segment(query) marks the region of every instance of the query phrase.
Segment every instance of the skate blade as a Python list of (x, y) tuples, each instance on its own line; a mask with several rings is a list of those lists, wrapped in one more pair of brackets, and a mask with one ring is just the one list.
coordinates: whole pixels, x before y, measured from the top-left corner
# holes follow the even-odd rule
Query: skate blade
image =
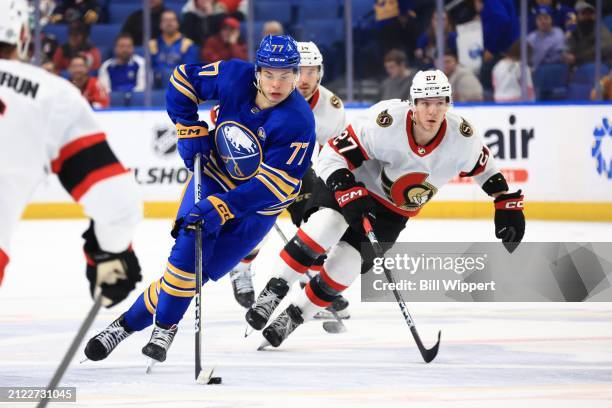
[(199, 374), (196, 380), (196, 383), (205, 385), (209, 383), (210, 379), (213, 375), (215, 367), (215, 366), (211, 367), (203, 367), (202, 371)]
[[(314, 319), (319, 320), (326, 320), (335, 319), (336, 317), (333, 313), (326, 311), (321, 311), (323, 312), (318, 312), (314, 317)], [(350, 314), (340, 312), (336, 312), (339, 319), (345, 320), (350, 318)]]
[(149, 357), (146, 370), (146, 374), (151, 374), (154, 366), (157, 362), (157, 361)]
[(257, 351), (262, 351), (266, 350), (267, 347), (272, 345), (268, 342), (268, 341), (264, 339), (263, 341), (257, 349)]
[(340, 321), (327, 321), (322, 324), (324, 330), (329, 333), (334, 334), (342, 333), (347, 331), (347, 329), (345, 325)]
[(245, 338), (249, 336), (254, 330), (250, 325), (247, 325), (246, 329), (245, 330), (244, 336)]

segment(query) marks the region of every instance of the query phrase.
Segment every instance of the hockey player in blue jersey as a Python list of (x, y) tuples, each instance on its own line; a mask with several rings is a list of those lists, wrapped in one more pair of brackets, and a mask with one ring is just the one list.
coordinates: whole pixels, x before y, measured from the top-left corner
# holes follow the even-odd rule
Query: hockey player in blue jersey
[[(203, 225), (203, 282), (219, 279), (251, 251), (273, 226), (278, 214), (292, 202), (299, 192), (302, 178), (310, 164), (311, 156), (316, 143), (314, 117), (308, 104), (296, 90), (298, 77), (299, 55), (296, 42), (289, 36), (268, 36), (262, 40), (257, 52), (255, 65), (238, 60), (222, 61), (206, 65), (197, 64), (181, 65), (174, 70), (167, 92), (167, 111), (177, 128), (179, 153), (188, 168), (193, 169), (193, 159), (198, 152), (203, 155), (202, 196), (206, 198), (193, 205), (193, 179), (188, 181), (181, 201), (173, 234), (176, 239), (162, 277), (152, 283), (127, 311), (87, 343), (84, 354), (91, 360), (105, 359), (115, 347), (132, 333), (154, 324), (153, 332), (149, 342), (143, 349), (143, 354), (160, 362), (165, 360), (167, 351), (177, 331), (177, 327), (195, 293), (195, 233), (186, 227), (200, 220)], [(218, 100), (220, 105), (215, 132), (208, 132), (206, 123), (198, 119), (198, 104), (206, 100)]]

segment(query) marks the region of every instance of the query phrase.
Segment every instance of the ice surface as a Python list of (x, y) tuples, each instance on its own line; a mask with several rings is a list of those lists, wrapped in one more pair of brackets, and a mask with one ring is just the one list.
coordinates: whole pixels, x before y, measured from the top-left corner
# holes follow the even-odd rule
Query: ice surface
[[(49, 406), (114, 407), (329, 407), (612, 407), (612, 304), (600, 303), (566, 304), (556, 303), (408, 303), (426, 346), (432, 346), (438, 329), (443, 330), (439, 357), (429, 365), (423, 363), (396, 304), (359, 304), (359, 282), (347, 291), (352, 315), (346, 333), (333, 335), (324, 332), (319, 321), (299, 327), (280, 349), (256, 352), (262, 338), (258, 331), (244, 339), (244, 311), (233, 299), (228, 278), (204, 287), (204, 364), (217, 364), (215, 374), (223, 377), (223, 385), (205, 386), (194, 383), (193, 350), (193, 310), (188, 311), (165, 363), (156, 365), (151, 375), (145, 375), (146, 359), (139, 353), (151, 333), (147, 329), (128, 338), (106, 361), (78, 363), (79, 353), (63, 379), (62, 386), (77, 386), (77, 403)], [(87, 225), (86, 221), (22, 221), (13, 239), (11, 259), (0, 294), (0, 386), (44, 386), (48, 382), (91, 304), (84, 274), (80, 235)], [(411, 220), (401, 239), (408, 241), (493, 241), (493, 227), (491, 221)], [(146, 220), (139, 228), (134, 244), (145, 275), (139, 291), (161, 274), (171, 244), (169, 220)], [(525, 241), (608, 241), (612, 231), (612, 224), (536, 222), (529, 222)], [(260, 290), (273, 266), (270, 255), (282, 245), (274, 231), (254, 264), (256, 291)], [(88, 337), (108, 324), (137, 297), (136, 291), (125, 303), (100, 313)], [(280, 224), (290, 236), (294, 228), (284, 219)], [(21, 402), (18, 407), (34, 406)]]

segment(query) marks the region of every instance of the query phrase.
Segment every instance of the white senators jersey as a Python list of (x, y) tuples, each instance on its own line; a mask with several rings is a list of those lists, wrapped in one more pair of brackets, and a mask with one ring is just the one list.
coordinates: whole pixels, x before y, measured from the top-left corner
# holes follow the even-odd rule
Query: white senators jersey
[(320, 85), (317, 90), (310, 99), (309, 104), (313, 112), (315, 118), (316, 134), (317, 143), (322, 146), (331, 138), (338, 136), (345, 128), (347, 124), (345, 112), (343, 104), (340, 98), (339, 98), (326, 88)]
[(498, 172), (487, 147), (485, 147), (473, 128), (466, 120), (454, 113), (448, 112), (436, 136), (425, 146), (418, 146), (412, 133), (413, 126), (412, 113), (408, 102), (394, 99), (380, 102), (352, 121), (342, 134), (329, 141), (322, 150), (315, 168), (316, 173), (325, 181), (335, 171), (341, 168), (349, 168), (353, 173), (357, 181), (363, 182), (370, 194), (378, 201), (392, 211), (407, 217), (416, 216), (422, 207), (431, 200), (439, 188), (458, 175), (465, 177), (471, 176), (482, 186), (489, 178)]
[(34, 66), (17, 61), (0, 60), (0, 252), (8, 253), (9, 238), (31, 196), (42, 179), (50, 172), (57, 174), (61, 183), (74, 199), (82, 205), (86, 214), (95, 221), (95, 232), (101, 248), (108, 252), (120, 252), (126, 250), (130, 243), (136, 225), (141, 218), (142, 210), (134, 177), (117, 159), (107, 143), (105, 134), (95, 120), (92, 110), (76, 88), (67, 81)]

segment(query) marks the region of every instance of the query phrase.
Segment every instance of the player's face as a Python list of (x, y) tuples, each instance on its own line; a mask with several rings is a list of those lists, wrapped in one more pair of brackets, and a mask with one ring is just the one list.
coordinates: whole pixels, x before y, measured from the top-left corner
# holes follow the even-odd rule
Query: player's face
[(299, 92), (303, 97), (308, 99), (315, 92), (319, 82), (320, 67), (314, 66), (310, 66), (306, 67), (300, 67), (300, 76), (297, 87)]
[(281, 102), (288, 97), (293, 90), (296, 76), (292, 69), (281, 69), (263, 68), (260, 73), (260, 87), (265, 96), (271, 103), (276, 104)]
[(449, 107), (449, 105), (445, 97), (440, 97), (436, 98), (422, 98), (417, 100), (415, 106), (414, 115), (417, 126), (428, 132), (437, 131), (441, 124)]

